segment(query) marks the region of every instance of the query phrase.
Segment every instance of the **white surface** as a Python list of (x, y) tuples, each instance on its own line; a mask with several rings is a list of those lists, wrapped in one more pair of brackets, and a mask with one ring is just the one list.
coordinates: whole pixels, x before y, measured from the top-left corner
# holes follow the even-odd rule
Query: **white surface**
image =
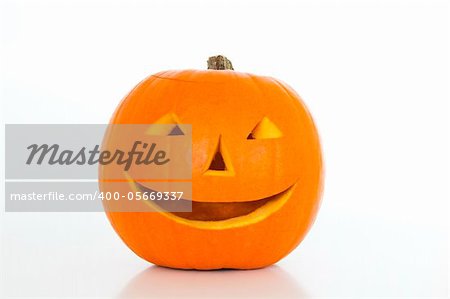
[(305, 100), (314, 116), (322, 137), (326, 167), (325, 194), (317, 222), (303, 244), (275, 267), (257, 271), (191, 272), (155, 268), (138, 258), (123, 245), (101, 213), (1, 213), (2, 255), (0, 268), (5, 296), (126, 296), (132, 294), (166, 297), (181, 296), (210, 298), (214, 295), (251, 297), (380, 296), (448, 296), (448, 280), (449, 118), (449, 14), (447, 1), (165, 1), (1, 1), (1, 98), (3, 123), (105, 123), (123, 95), (145, 76), (165, 69), (188, 68), (204, 68), (207, 56), (221, 53), (227, 55), (238, 70), (277, 77), (293, 86)]

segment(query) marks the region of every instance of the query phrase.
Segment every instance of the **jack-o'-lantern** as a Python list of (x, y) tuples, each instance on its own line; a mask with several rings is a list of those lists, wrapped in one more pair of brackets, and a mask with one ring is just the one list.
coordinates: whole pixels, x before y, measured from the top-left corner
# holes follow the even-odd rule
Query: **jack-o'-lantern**
[[(112, 117), (111, 124), (173, 124), (192, 124), (192, 212), (107, 212), (108, 219), (122, 239), (137, 255), (154, 264), (173, 268), (194, 269), (218, 269), (223, 268), (246, 269), (258, 268), (273, 264), (291, 252), (302, 240), (314, 221), (320, 202), (323, 177), (321, 152), (317, 130), (305, 105), (296, 93), (285, 84), (273, 78), (253, 75), (234, 71), (229, 61), (224, 56), (215, 56), (208, 60), (208, 70), (186, 70), (161, 72), (149, 77), (137, 85), (123, 100)], [(138, 186), (145, 189), (145, 181)]]

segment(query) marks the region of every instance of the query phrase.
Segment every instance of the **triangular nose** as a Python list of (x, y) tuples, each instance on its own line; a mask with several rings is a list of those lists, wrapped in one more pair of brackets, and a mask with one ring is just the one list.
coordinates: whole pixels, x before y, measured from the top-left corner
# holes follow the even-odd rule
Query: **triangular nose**
[(219, 136), (219, 139), (213, 158), (208, 168), (208, 170), (221, 171), (227, 171), (227, 167), (225, 161), (223, 157), (221, 146), (221, 139)]

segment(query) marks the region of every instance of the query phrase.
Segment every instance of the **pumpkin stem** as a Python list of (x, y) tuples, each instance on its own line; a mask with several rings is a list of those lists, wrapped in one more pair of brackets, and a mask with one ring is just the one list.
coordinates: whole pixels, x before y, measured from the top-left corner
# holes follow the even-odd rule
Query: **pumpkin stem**
[(207, 60), (208, 69), (217, 70), (234, 70), (231, 61), (224, 56), (220, 55), (216, 55), (218, 56), (213, 56), (209, 57), (208, 62)]

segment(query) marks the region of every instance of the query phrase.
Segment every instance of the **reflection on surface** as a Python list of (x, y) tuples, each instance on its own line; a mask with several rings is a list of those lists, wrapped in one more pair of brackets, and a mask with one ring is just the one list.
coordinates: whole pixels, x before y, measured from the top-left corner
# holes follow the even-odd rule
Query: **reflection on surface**
[(296, 280), (281, 268), (277, 266), (272, 266), (267, 268), (255, 270), (227, 270), (209, 271), (179, 270), (164, 268), (156, 266), (152, 266), (134, 276), (122, 291), (118, 298), (171, 298), (175, 297), (192, 298), (287, 298), (301, 298), (307, 296), (300, 288)]

